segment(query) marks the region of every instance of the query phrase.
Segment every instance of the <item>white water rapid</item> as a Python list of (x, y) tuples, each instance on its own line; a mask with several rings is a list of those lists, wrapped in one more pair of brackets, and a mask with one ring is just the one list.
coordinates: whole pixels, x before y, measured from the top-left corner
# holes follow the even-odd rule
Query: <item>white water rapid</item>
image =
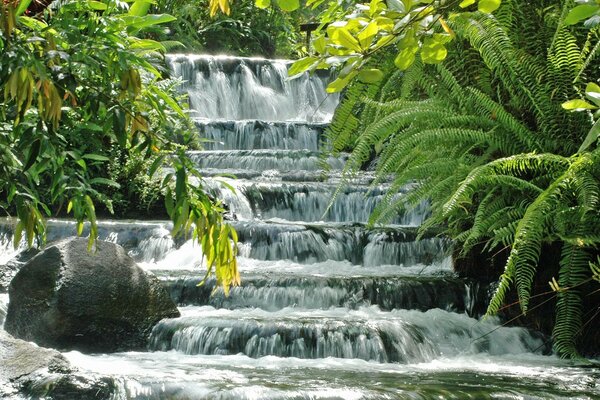
[[(327, 212), (328, 205), (337, 185), (344, 158), (322, 159), (319, 154), (319, 143), (339, 99), (324, 94), (328, 76), (303, 76), (290, 82), (287, 77), (288, 61), (194, 55), (170, 55), (167, 61), (174, 75), (183, 77), (200, 137), (208, 139), (205, 149), (191, 155), (207, 178), (207, 184), (238, 217), (234, 224), (239, 233), (242, 285), (225, 297), (219, 289), (213, 294), (214, 282), (196, 286), (203, 275), (200, 250), (189, 242), (175, 241), (170, 235), (167, 221), (101, 221), (100, 238), (121, 244), (142, 267), (158, 274), (181, 309), (182, 317), (161, 321), (153, 330), (148, 351), (89, 355), (69, 351), (65, 356), (81, 370), (115, 377), (119, 388), (114, 399), (565, 399), (600, 399), (600, 371), (575, 366), (548, 354), (547, 338), (521, 328), (500, 326), (498, 319), (479, 319), (489, 289), (457, 278), (451, 271), (448, 240), (433, 236), (415, 242), (416, 228), (423, 220), (425, 207), (398, 217), (393, 225), (371, 229), (364, 227), (370, 213), (389, 189), (386, 185), (368, 191), (369, 173), (360, 176), (341, 192)], [(11, 240), (13, 220), (1, 220), (0, 225), (0, 264), (15, 256)], [(74, 234), (73, 222), (50, 220), (48, 241)], [(8, 298), (0, 293), (0, 322), (4, 315)], [(236, 189), (236, 194), (222, 188), (216, 180), (224, 179)], [(321, 170), (324, 161), (332, 168), (326, 175)], [(233, 174), (236, 178), (216, 178), (217, 174)]]

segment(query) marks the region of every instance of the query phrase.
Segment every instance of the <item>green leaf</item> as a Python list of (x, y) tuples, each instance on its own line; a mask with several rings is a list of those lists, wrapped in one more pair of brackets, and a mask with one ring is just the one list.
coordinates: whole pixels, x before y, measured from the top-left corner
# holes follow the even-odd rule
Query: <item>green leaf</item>
[(137, 16), (141, 17), (146, 15), (147, 14), (150, 7), (154, 2), (153, 1), (145, 0), (136, 0), (132, 5), (129, 10), (128, 14), (130, 15)]
[(149, 39), (143, 39), (139, 40), (136, 40), (131, 43), (129, 47), (132, 49), (138, 49), (154, 51), (166, 52), (166, 49), (163, 44), (157, 41)]
[(600, 6), (597, 4), (582, 4), (584, 5), (579, 5), (571, 9), (564, 21), (565, 25), (573, 25), (596, 14), (600, 10)]
[(571, 111), (575, 111), (590, 110), (598, 108), (584, 100), (580, 99), (575, 99), (562, 103), (562, 107), (567, 110)]
[(21, 243), (23, 230), (24, 230), (24, 225), (22, 221), (19, 221), (16, 226), (15, 229), (13, 241), (14, 248), (17, 249)]
[(596, 106), (600, 107), (600, 86), (592, 82), (591, 82), (587, 84), (585, 94), (586, 92), (586, 97), (594, 102)]
[(92, 10), (104, 11), (108, 8), (107, 4), (103, 3), (99, 1), (92, 0), (88, 0), (88, 4)]
[(459, 5), (459, 7), (464, 8), (471, 6), (471, 5), (475, 4), (476, 0), (463, 0)]
[(364, 69), (360, 71), (358, 75), (358, 79), (365, 83), (375, 83), (382, 80), (384, 76), (383, 72), (381, 70), (377, 69)]
[(480, 0), (478, 4), (478, 10), (483, 13), (488, 13), (488, 14), (492, 13), (499, 8), (501, 4), (501, 0)]
[(22, 15), (27, 9), (29, 6), (32, 0), (21, 0), (15, 12), (15, 15), (18, 16)]
[(165, 207), (167, 212), (169, 216), (172, 216), (172, 214), (174, 210), (174, 203), (172, 195), (172, 192), (170, 188), (167, 188), (165, 195)]
[(96, 154), (85, 154), (81, 157), (83, 158), (96, 161), (109, 161), (110, 159), (108, 157)]
[(322, 35), (317, 38), (312, 43), (314, 48), (317, 53), (321, 54), (325, 52), (326, 45), (326, 41), (325, 37)]
[(258, 8), (263, 9), (269, 8), (271, 4), (271, 0), (256, 0), (255, 2), (255, 6)]
[(305, 57), (294, 62), (288, 71), (288, 76), (293, 76), (304, 72), (309, 69), (312, 65), (320, 59), (317, 57)]
[(174, 111), (180, 116), (184, 118), (186, 117), (186, 114), (173, 97), (172, 97), (167, 93), (166, 93), (158, 87), (154, 87), (153, 92), (169, 106)]
[(183, 168), (179, 168), (176, 172), (176, 191), (175, 193), (176, 197), (177, 202), (181, 199), (185, 192), (186, 174), (184, 169)]
[(446, 57), (448, 53), (447, 50), (443, 44), (432, 38), (426, 38), (424, 41), (423, 46), (421, 50), (421, 58), (424, 64), (436, 64), (442, 62)]
[(290, 12), (295, 10), (299, 8), (300, 5), (299, 0), (278, 0), (278, 4), (281, 9), (285, 11)]
[(20, 16), (19, 18), (19, 22), (20, 22), (27, 27), (35, 31), (39, 31), (47, 28), (48, 26), (46, 23), (37, 19), (28, 17), (26, 16)]
[(360, 53), (362, 50), (357, 39), (353, 37), (351, 33), (344, 27), (339, 28), (331, 29), (331, 34), (330, 38), (334, 43), (342, 46), (348, 49), (354, 50)]
[(23, 171), (27, 171), (34, 163), (37, 159), (39, 155), (41, 146), (41, 143), (39, 139), (38, 139), (32, 142), (30, 149), (27, 160), (24, 167), (23, 166)]
[(597, 141), (600, 136), (600, 119), (595, 122), (595, 123), (590, 130), (583, 142), (578, 151), (580, 153), (588, 149), (591, 145)]
[(326, 89), (327, 93), (333, 93), (338, 92), (345, 88), (356, 75), (358, 73), (355, 71), (351, 71), (347, 76), (343, 77), (339, 77), (328, 85)]
[(154, 160), (150, 167), (148, 171), (148, 175), (149, 177), (153, 177), (155, 173), (162, 164), (163, 164), (165, 156), (163, 155), (161, 155)]
[(397, 68), (403, 71), (409, 68), (414, 62), (416, 58), (416, 55), (412, 52), (405, 50), (401, 50), (403, 51), (399, 52), (394, 61), (395, 64)]
[(373, 39), (377, 34), (379, 30), (378, 22), (372, 21), (360, 32), (358, 33), (357, 38), (359, 42), (361, 48), (367, 49), (373, 40)]
[(121, 185), (114, 181), (110, 179), (99, 177), (90, 180), (91, 185), (92, 184), (101, 184), (117, 188), (121, 188)]
[(122, 17), (125, 22), (127, 26), (138, 29), (142, 29), (156, 25), (161, 24), (167, 23), (176, 20), (176, 17), (166, 14), (153, 14), (140, 17), (127, 15)]

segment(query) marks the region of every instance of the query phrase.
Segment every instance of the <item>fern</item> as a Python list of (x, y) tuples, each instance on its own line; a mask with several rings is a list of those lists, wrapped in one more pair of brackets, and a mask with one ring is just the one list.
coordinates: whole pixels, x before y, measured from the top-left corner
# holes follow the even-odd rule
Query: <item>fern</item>
[(560, 289), (556, 306), (556, 322), (553, 331), (554, 347), (557, 353), (564, 357), (574, 357), (578, 355), (576, 344), (582, 328), (582, 302), (580, 284), (586, 280), (589, 275), (589, 269), (590, 255), (580, 246), (568, 243), (563, 246), (560, 264), (560, 272), (558, 281)]
[[(563, 257), (557, 268), (561, 287), (572, 287), (592, 272), (582, 266), (600, 243), (600, 156), (598, 151), (575, 154), (592, 125), (586, 113), (566, 113), (561, 106), (562, 102), (577, 95), (576, 83), (587, 81), (588, 71), (599, 71), (600, 27), (587, 32), (564, 26), (563, 20), (574, 2), (504, 0), (495, 16), (473, 13), (450, 22), (458, 36), (447, 61), (441, 65), (423, 65), (419, 60), (404, 72), (390, 70), (392, 56), (383, 63), (387, 78), (379, 85), (354, 84), (347, 91), (327, 136), (327, 142), (333, 151), (352, 150), (344, 169), (341, 189), (351, 176), (368, 165), (375, 167), (374, 185), (392, 181), (389, 190), (371, 216), (371, 224), (393, 221), (398, 215), (428, 202), (430, 208), (428, 220), (422, 225), (420, 234), (430, 227), (442, 226), (469, 253), (477, 244), (490, 251), (503, 247), (511, 250), (499, 285), (489, 304), (488, 313), (493, 314), (500, 310), (509, 291), (516, 289), (523, 314), (528, 312), (541, 251), (546, 244), (557, 243), (563, 245)], [(561, 355), (575, 355), (575, 334), (581, 328), (581, 294), (571, 289), (559, 292), (554, 333), (555, 349)]]

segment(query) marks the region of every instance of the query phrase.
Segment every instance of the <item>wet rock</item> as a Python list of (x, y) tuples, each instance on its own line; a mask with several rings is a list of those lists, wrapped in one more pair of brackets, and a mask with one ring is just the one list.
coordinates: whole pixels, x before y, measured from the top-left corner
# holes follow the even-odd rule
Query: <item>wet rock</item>
[(33, 257), (39, 253), (39, 250), (35, 248), (30, 248), (32, 249), (25, 250), (20, 253), (14, 258), (10, 260), (4, 265), (0, 265), (0, 293), (7, 293), (9, 285), (11, 281), (17, 273), (20, 268), (28, 261)]
[(116, 390), (116, 385), (112, 378), (92, 376), (84, 376), (71, 366), (67, 360), (57, 351), (38, 347), (31, 343), (14, 338), (4, 331), (0, 330), (0, 382), (0, 398), (18, 398), (39, 399), (43, 398), (60, 399), (92, 399), (96, 400), (109, 399)]
[(35, 342), (42, 346), (68, 350), (77, 350), (85, 352), (108, 352), (145, 349), (151, 328), (161, 319), (180, 316), (178, 310), (157, 278), (138, 267), (121, 246), (108, 242), (98, 241), (95, 252), (87, 251), (87, 239), (71, 238), (49, 247), (26, 263), (11, 282), (9, 289), (9, 304), (4, 328), (16, 337)]

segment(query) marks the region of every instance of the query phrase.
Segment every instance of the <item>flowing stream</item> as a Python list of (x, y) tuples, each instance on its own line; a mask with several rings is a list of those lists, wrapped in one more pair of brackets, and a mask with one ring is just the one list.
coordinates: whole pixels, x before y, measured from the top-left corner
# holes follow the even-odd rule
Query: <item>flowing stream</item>
[[(359, 176), (338, 194), (330, 209), (328, 205), (336, 189), (345, 157), (325, 159), (319, 155), (319, 143), (339, 99), (324, 94), (328, 76), (308, 76), (287, 80), (287, 61), (193, 55), (170, 55), (167, 60), (174, 75), (184, 77), (199, 135), (208, 140), (205, 150), (191, 154), (207, 178), (207, 187), (224, 200), (237, 219), (234, 223), (240, 238), (240, 267), (243, 283), (226, 298), (219, 289), (213, 293), (214, 281), (198, 288), (197, 283), (203, 275), (199, 249), (190, 243), (170, 238), (168, 221), (101, 221), (100, 238), (121, 244), (142, 267), (159, 275), (180, 307), (182, 317), (160, 321), (151, 334), (149, 351), (90, 355), (70, 351), (64, 355), (83, 371), (114, 376), (119, 384), (115, 399), (572, 399), (600, 398), (600, 370), (578, 366), (550, 355), (546, 337), (521, 328), (500, 326), (496, 318), (480, 319), (489, 288), (459, 279), (452, 273), (448, 240), (433, 236), (415, 242), (416, 229), (424, 217), (424, 207), (398, 217), (393, 225), (366, 230), (368, 216), (389, 188), (385, 185), (368, 191), (369, 173)], [(0, 265), (15, 255), (11, 241), (13, 220), (1, 220), (0, 225)], [(50, 220), (48, 241), (72, 235), (75, 229), (70, 221)], [(0, 294), (0, 322), (4, 316), (8, 297)], [(235, 194), (218, 182), (225, 181), (236, 189)], [(331, 167), (327, 175), (320, 170), (325, 163)]]

